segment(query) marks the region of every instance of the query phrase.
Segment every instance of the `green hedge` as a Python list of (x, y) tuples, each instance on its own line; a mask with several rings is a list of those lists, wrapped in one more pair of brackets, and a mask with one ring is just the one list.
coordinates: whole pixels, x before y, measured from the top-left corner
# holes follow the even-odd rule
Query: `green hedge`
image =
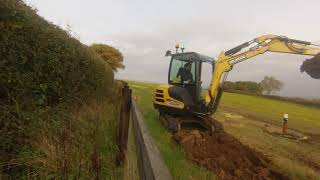
[(22, 170), (9, 164), (13, 160), (19, 158), (24, 151), (30, 147), (30, 142), (40, 128), (51, 128), (58, 132), (68, 123), (71, 109), (75, 108), (87, 99), (96, 97), (100, 94), (107, 92), (113, 81), (113, 73), (110, 67), (106, 64), (93, 52), (89, 50), (89, 48), (70, 36), (67, 32), (38, 16), (34, 10), (27, 6), (20, 0), (1, 0), (0, 3), (0, 154), (0, 164), (3, 172), (8, 173)]

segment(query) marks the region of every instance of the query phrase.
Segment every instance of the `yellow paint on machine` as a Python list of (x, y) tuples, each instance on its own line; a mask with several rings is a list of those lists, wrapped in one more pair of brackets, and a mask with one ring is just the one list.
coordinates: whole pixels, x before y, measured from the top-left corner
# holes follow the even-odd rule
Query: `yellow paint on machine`
[(184, 103), (173, 98), (169, 96), (169, 94), (168, 89), (172, 86), (170, 85), (160, 85), (155, 91), (154, 100), (154, 104), (165, 106), (171, 107), (174, 108), (183, 109), (184, 107)]

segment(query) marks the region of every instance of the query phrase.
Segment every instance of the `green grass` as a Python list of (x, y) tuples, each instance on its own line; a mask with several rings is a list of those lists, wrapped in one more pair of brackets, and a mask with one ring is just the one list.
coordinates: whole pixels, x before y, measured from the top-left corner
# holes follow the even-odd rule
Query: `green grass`
[(221, 101), (221, 105), (225, 108), (229, 108), (235, 110), (240, 114), (247, 116), (254, 117), (258, 117), (263, 121), (269, 122), (275, 124), (281, 124), (284, 112), (289, 114), (289, 127), (302, 131), (314, 134), (320, 134), (320, 108), (312, 107), (305, 106), (293, 103), (253, 96), (231, 93), (224, 93)]
[(139, 176), (138, 161), (138, 157), (136, 153), (137, 151), (137, 149), (134, 137), (134, 133), (132, 125), (132, 121), (131, 121), (129, 126), (128, 139), (126, 154), (126, 162), (124, 168), (124, 174), (123, 176), (125, 180), (129, 179), (132, 180), (139, 180)]
[(165, 130), (162, 125), (158, 119), (159, 115), (157, 111), (153, 107), (153, 90), (158, 85), (154, 84), (149, 84), (134, 82), (129, 82), (129, 86), (133, 89), (133, 93), (137, 99), (137, 103), (145, 119), (147, 127), (150, 129), (150, 132), (156, 143), (160, 151), (162, 156), (170, 171), (174, 179), (179, 179), (183, 180), (190, 179), (214, 179), (213, 174), (204, 168), (198, 166), (187, 159), (182, 149), (173, 141), (171, 137), (172, 135)]
[[(220, 107), (214, 117), (223, 123), (226, 131), (234, 136), (247, 145), (266, 155), (273, 163), (278, 170), (292, 179), (319, 179), (320, 173), (315, 168), (320, 167), (320, 144), (318, 141), (306, 142), (302, 142), (273, 136), (263, 131), (263, 126), (266, 124), (274, 125), (275, 128), (281, 129), (283, 113), (289, 113), (289, 127), (304, 132), (319, 135), (320, 125), (320, 109), (279, 100), (273, 100), (265, 98), (231, 93), (224, 93), (222, 98)], [(130, 82), (129, 84), (133, 91), (137, 99), (138, 104), (145, 118), (146, 123), (160, 150), (164, 159), (175, 179), (209, 179), (214, 177), (204, 169), (199, 167), (187, 160), (183, 150), (171, 140), (171, 135), (162, 126), (158, 119), (158, 114), (153, 107), (153, 90), (159, 85), (147, 83)], [(228, 117), (226, 113), (234, 115)]]
[(47, 124), (46, 128), (37, 129), (38, 136), (32, 137), (31, 147), (31, 151), (27, 149), (22, 150), (18, 159), (9, 163), (15, 163), (16, 167), (21, 167), (22, 171), (17, 173), (6, 175), (0, 173), (0, 177), (18, 179), (109, 179), (121, 179), (123, 176), (123, 168), (116, 165), (116, 158), (118, 150), (116, 143), (116, 137), (118, 126), (120, 104), (118, 100), (120, 98), (121, 86), (119, 82), (115, 82), (113, 88), (113, 97), (102, 96), (98, 99), (92, 99), (83, 103), (80, 107), (72, 111), (68, 117), (67, 125), (63, 126), (59, 125), (58, 122)]

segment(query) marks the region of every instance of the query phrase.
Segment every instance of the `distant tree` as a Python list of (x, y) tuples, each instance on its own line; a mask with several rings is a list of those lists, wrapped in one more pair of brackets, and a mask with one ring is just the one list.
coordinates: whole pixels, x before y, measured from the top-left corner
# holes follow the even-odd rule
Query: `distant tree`
[(262, 93), (262, 89), (259, 83), (251, 81), (238, 81), (234, 82), (226, 81), (224, 84), (224, 88), (225, 90), (238, 91), (248, 92), (257, 94), (261, 94)]
[(273, 93), (281, 90), (284, 84), (280, 81), (276, 79), (272, 76), (265, 76), (263, 80), (260, 82), (260, 86), (262, 87), (264, 94), (265, 92), (268, 96), (269, 95)]
[(111, 46), (104, 44), (93, 44), (90, 46), (90, 50), (91, 49), (101, 56), (102, 59), (108, 63), (111, 67), (113, 71), (117, 72), (117, 69), (124, 69), (125, 67), (123, 64), (123, 57), (120, 51), (117, 49)]

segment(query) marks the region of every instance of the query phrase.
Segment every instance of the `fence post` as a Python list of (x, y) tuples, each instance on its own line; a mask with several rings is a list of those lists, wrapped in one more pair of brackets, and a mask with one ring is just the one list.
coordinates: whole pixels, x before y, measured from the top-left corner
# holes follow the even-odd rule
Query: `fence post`
[(120, 119), (117, 136), (117, 146), (119, 151), (117, 157), (117, 161), (118, 165), (124, 165), (126, 160), (126, 156), (125, 155), (127, 147), (128, 137), (129, 121), (130, 117), (131, 101), (131, 88), (130, 90), (128, 84), (124, 82), (124, 85), (122, 89), (121, 103), (120, 114)]

